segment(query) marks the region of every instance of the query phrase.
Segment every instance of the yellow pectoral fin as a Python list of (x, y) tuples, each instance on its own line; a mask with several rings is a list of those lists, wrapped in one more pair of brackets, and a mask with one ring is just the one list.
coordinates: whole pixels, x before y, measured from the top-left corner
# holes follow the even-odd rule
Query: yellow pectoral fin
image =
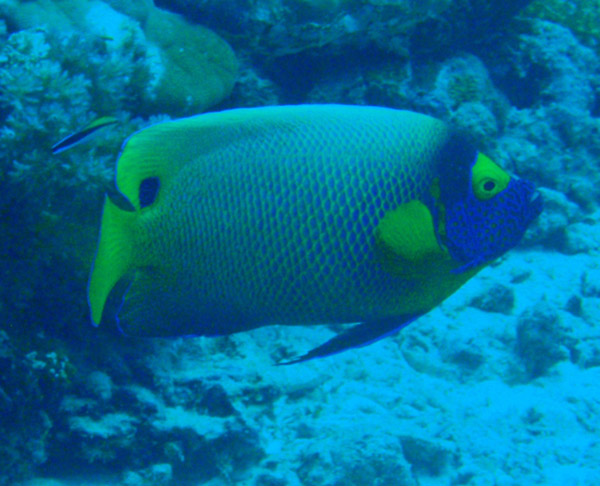
[(133, 245), (131, 229), (133, 222), (137, 216), (137, 212), (123, 211), (107, 197), (104, 205), (98, 249), (91, 274), (88, 289), (88, 297), (92, 320), (95, 325), (99, 325), (108, 295), (115, 285), (132, 267), (132, 249)]
[(413, 200), (385, 214), (376, 229), (376, 242), (379, 256), (383, 265), (388, 271), (401, 276), (415, 278), (427, 278), (429, 271), (443, 260), (450, 259), (447, 253), (439, 244), (436, 237), (432, 215), (427, 206), (418, 200)]

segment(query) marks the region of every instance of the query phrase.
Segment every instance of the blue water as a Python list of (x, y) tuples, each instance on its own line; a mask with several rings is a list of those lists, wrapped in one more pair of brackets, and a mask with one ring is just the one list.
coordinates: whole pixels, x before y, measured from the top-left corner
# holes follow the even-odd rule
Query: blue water
[[(68, 2), (24, 2), (0, 7), (0, 410), (0, 485), (167, 485), (330, 486), (529, 485), (592, 486), (600, 483), (600, 342), (599, 197), (600, 67), (595, 31), (599, 14), (584, 0), (575, 0), (575, 10), (564, 9), (567, 2), (476, 2), (377, 0), (221, 0), (134, 2), (72, 0)], [(109, 326), (91, 327), (86, 298), (87, 278), (94, 254), (104, 195), (114, 190), (114, 165), (123, 141), (134, 132), (156, 122), (209, 110), (291, 103), (347, 103), (385, 106), (431, 114), (466, 132), (478, 147), (510, 172), (535, 182), (543, 194), (546, 208), (518, 246), (485, 269), (449, 299), (398, 334), (370, 346), (293, 366), (275, 367), (275, 363), (306, 352), (340, 332), (342, 327), (270, 327), (222, 338), (131, 339)], [(89, 141), (53, 157), (52, 144), (107, 114), (120, 120)]]

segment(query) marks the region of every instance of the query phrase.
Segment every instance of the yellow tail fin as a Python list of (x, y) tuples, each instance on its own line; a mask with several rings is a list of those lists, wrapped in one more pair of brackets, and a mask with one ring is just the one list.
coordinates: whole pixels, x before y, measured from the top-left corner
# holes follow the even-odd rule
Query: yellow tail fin
[(132, 267), (133, 244), (131, 230), (132, 225), (137, 216), (137, 212), (123, 211), (107, 197), (105, 200), (98, 248), (90, 278), (88, 289), (88, 298), (92, 320), (95, 326), (100, 324), (105, 304), (109, 294), (115, 285)]

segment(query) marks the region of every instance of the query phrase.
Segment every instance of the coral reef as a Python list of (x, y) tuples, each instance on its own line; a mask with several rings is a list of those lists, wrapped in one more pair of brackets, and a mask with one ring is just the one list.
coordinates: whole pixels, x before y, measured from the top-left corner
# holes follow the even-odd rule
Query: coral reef
[[(128, 110), (137, 106), (133, 82), (145, 78), (145, 67), (136, 62), (136, 44), (126, 45), (114, 52), (107, 51), (104, 41), (73, 33), (53, 34), (38, 30), (25, 30), (9, 35), (0, 52), (2, 67), (0, 71), (0, 104), (3, 124), (0, 133), (2, 188), (0, 207), (3, 217), (0, 224), (7, 237), (2, 239), (2, 254), (8, 256), (0, 261), (6, 280), (1, 292), (9, 320), (14, 319), (27, 307), (29, 320), (42, 327), (49, 323), (45, 315), (53, 315), (58, 304), (57, 295), (63, 293), (62, 299), (74, 299), (70, 312), (60, 304), (59, 322), (51, 324), (55, 328), (85, 316), (85, 305), (78, 300), (84, 295), (85, 267), (90, 261), (95, 239), (95, 217), (90, 213), (101, 204), (101, 194), (112, 178), (112, 165), (122, 139), (130, 131), (138, 128), (145, 122), (131, 119)], [(118, 127), (107, 133), (101, 145), (95, 145), (86, 152), (78, 150), (56, 157), (51, 154), (51, 145), (68, 132), (78, 130), (92, 117), (108, 110), (110, 104), (111, 110), (121, 121)], [(65, 278), (57, 285), (57, 267)], [(18, 325), (14, 332), (32, 332)]]
[(492, 45), (502, 40), (506, 35), (507, 29), (514, 17), (530, 4), (532, 0), (459, 0), (448, 3), (448, 8), (439, 15), (434, 15), (416, 27), (411, 39), (413, 52), (422, 56), (431, 56), (436, 57), (447, 56), (454, 50), (459, 49), (478, 54), (482, 54)]
[[(0, 364), (3, 371), (0, 377), (0, 429), (3, 433), (3, 440), (0, 446), (0, 484), (5, 485), (13, 484), (18, 480), (32, 475), (36, 466), (43, 464), (49, 459), (49, 443), (52, 439), (53, 419), (58, 409), (60, 397), (68, 387), (75, 370), (66, 355), (56, 351), (40, 352), (34, 351), (24, 354), (23, 350), (28, 348), (12, 340), (5, 331), (0, 330)], [(46, 348), (50, 348), (57, 343), (44, 343)]]
[(163, 73), (159, 80), (155, 95), (154, 101), (158, 110), (173, 113), (195, 113), (203, 111), (222, 100), (229, 95), (236, 79), (238, 66), (235, 56), (229, 46), (213, 32), (200, 26), (192, 26), (178, 16), (155, 10), (147, 19), (144, 30), (149, 40), (159, 45), (162, 61)]
[[(3, 432), (14, 427), (15, 433), (6, 433), (1, 482), (12, 484), (19, 476), (31, 474), (33, 467), (48, 460), (59, 410), (60, 396), (70, 387), (77, 366), (73, 366), (74, 340), (86, 333), (77, 323), (85, 322), (85, 268), (91, 260), (96, 232), (94, 213), (100, 208), (102, 192), (112, 178), (112, 166), (122, 138), (146, 122), (131, 119), (129, 110), (137, 110), (140, 92), (147, 77), (147, 67), (137, 61), (138, 46), (133, 39), (113, 49), (108, 48), (107, 41), (94, 36), (71, 32), (50, 32), (43, 29), (22, 30), (10, 33), (2, 22), (3, 43), (0, 52), (0, 110), (2, 122), (0, 133), (1, 172), (0, 226), (2, 230), (0, 268), (4, 284), (0, 292), (0, 319), (11, 349), (4, 354), (2, 386), (6, 409), (3, 415)], [(121, 120), (119, 126), (106, 134), (103, 143), (55, 157), (51, 154), (51, 145), (67, 133), (79, 129), (92, 117), (109, 110)]]
[[(568, 30), (560, 26), (539, 20), (532, 20), (523, 33), (516, 37), (507, 60), (506, 74), (497, 81), (515, 107), (509, 113), (506, 120), (506, 128), (499, 142), (504, 161), (512, 160), (514, 170), (523, 175), (536, 172), (545, 186), (560, 190), (585, 208), (594, 205), (599, 197), (594, 185), (598, 175), (594, 168), (598, 150), (593, 136), (599, 129), (595, 111), (595, 106), (598, 87), (598, 61), (593, 52), (580, 44)], [(544, 161), (544, 170), (540, 171), (531, 165), (536, 161)], [(593, 181), (591, 185), (581, 185), (585, 179)], [(519, 148), (513, 142), (520, 139)], [(523, 139), (528, 143), (523, 146)]]
[(108, 42), (118, 45), (131, 42), (130, 37), (135, 36), (138, 45), (137, 60), (145, 63), (152, 82), (133, 83), (144, 102), (136, 111), (148, 113), (167, 113), (178, 115), (201, 112), (216, 104), (229, 95), (236, 78), (238, 65), (235, 55), (227, 43), (210, 30), (199, 25), (193, 25), (178, 15), (156, 8), (150, 0), (137, 0), (130, 2), (114, 0), (105, 3), (97, 0), (90, 2), (75, 0), (41, 1), (22, 3), (15, 1), (3, 3), (0, 10), (10, 24), (20, 29), (36, 28), (42, 25), (53, 32), (70, 32), (97, 36)]
[[(331, 485), (502, 484), (595, 485), (599, 474), (600, 298), (598, 254), (600, 247), (600, 141), (600, 74), (597, 1), (447, 0), (276, 0), (135, 0), (6, 0), (0, 3), (0, 268), (3, 283), (0, 293), (0, 484), (9, 486), (36, 475), (51, 476), (61, 486), (82, 473), (91, 484), (165, 485), (193, 483), (269, 486)], [(475, 143), (504, 167), (541, 185), (546, 209), (518, 249), (485, 270), (448, 301), (397, 336), (354, 352), (293, 367), (274, 367), (273, 363), (330, 338), (333, 329), (268, 328), (226, 338), (145, 341), (113, 336), (113, 330), (88, 327), (85, 291), (104, 191), (112, 185), (114, 161), (122, 141), (132, 132), (157, 121), (210, 108), (310, 102), (337, 102), (391, 106), (433, 114), (470, 133)], [(91, 143), (53, 157), (51, 145), (101, 115), (115, 116), (120, 122)]]

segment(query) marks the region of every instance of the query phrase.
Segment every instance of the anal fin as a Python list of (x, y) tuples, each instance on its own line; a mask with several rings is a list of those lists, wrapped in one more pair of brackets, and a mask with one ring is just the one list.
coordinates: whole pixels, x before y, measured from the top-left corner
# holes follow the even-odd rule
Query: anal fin
[(317, 358), (329, 356), (353, 348), (365, 346), (398, 332), (412, 322), (422, 316), (422, 314), (408, 314), (389, 318), (385, 318), (366, 322), (356, 325), (334, 337), (323, 344), (313, 349), (307, 353), (293, 360), (279, 363), (279, 365), (288, 365), (302, 362)]

